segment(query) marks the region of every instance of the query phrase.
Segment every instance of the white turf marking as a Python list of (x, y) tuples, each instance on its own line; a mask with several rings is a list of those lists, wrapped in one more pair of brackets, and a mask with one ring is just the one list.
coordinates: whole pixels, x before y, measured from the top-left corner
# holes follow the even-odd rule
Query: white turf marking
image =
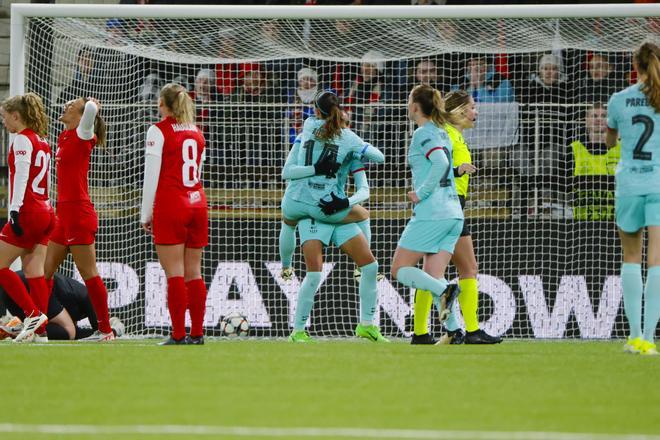
[(606, 434), (584, 433), (480, 431), (461, 431), (351, 428), (326, 428), (316, 427), (302, 428), (232, 427), (193, 425), (72, 425), (47, 424), (39, 425), (26, 424), (0, 423), (0, 433), (47, 434), (63, 436), (70, 435), (178, 435), (195, 436), (228, 436), (275, 437), (294, 438), (299, 437), (381, 439), (431, 439), (442, 440), (446, 439), (505, 440), (660, 440), (660, 436), (635, 434)]

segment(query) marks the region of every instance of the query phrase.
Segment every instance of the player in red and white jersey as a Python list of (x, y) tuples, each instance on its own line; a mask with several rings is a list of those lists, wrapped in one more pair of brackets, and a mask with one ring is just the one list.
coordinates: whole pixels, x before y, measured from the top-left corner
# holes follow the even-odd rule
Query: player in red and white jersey
[(91, 153), (96, 146), (103, 146), (106, 141), (106, 124), (99, 114), (100, 104), (92, 98), (80, 98), (67, 102), (59, 119), (65, 126), (65, 130), (60, 134), (55, 158), (58, 182), (57, 189), (57, 224), (50, 238), (45, 266), (45, 274), (50, 293), (54, 274), (70, 252), (86, 286), (98, 320), (98, 330), (85, 340), (102, 342), (113, 340), (114, 336), (109, 321), (107, 291), (104, 283), (97, 270), (96, 261), (95, 239), (98, 226), (98, 218), (89, 195), (88, 176)]
[[(168, 307), (172, 323), (172, 335), (161, 345), (188, 344), (203, 344), (203, 325), (207, 290), (201, 274), (202, 249), (208, 244), (208, 216), (206, 198), (200, 179), (205, 145), (203, 134), (195, 124), (195, 114), (194, 105), (185, 88), (177, 84), (167, 84), (160, 90), (159, 110), (164, 119), (148, 129), (146, 139), (145, 166), (141, 220), (144, 229), (153, 236), (157, 254), (167, 277)], [(185, 320), (186, 308), (190, 311), (191, 323), (190, 337), (186, 337)]]
[[(44, 276), (44, 263), (48, 238), (55, 224), (55, 217), (49, 200), (48, 191), (51, 152), (50, 147), (45, 139), (47, 128), (47, 118), (42, 100), (34, 92), (7, 98), (0, 106), (0, 112), (5, 126), (10, 133), (16, 134), (8, 155), (8, 160), (10, 175), (10, 219), (0, 232), (0, 285), (8, 294), (24, 311), (26, 318), (23, 323), (23, 331), (16, 337), (15, 342), (32, 342), (36, 333), (43, 335), (47, 320), (48, 292)], [(30, 293), (26, 290), (17, 274), (9, 269), (10, 265), (21, 256), (23, 269), (28, 282)], [(38, 336), (36, 340), (48, 340)]]

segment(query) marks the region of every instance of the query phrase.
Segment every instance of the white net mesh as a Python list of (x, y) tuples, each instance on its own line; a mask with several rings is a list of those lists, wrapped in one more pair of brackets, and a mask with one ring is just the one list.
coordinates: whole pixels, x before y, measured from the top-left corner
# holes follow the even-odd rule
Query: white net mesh
[[(27, 26), (26, 89), (42, 94), (51, 109), (53, 143), (61, 128), (56, 119), (65, 100), (80, 96), (97, 96), (109, 128), (109, 146), (95, 151), (90, 176), (91, 193), (101, 219), (97, 246), (100, 270), (109, 287), (111, 312), (125, 320), (129, 335), (161, 334), (168, 325), (163, 277), (150, 241), (139, 229), (138, 218), (143, 166), (143, 142), (147, 126), (157, 120), (157, 92), (165, 82), (181, 82), (194, 94), (199, 120), (208, 141), (203, 180), (208, 194), (211, 228), (210, 244), (204, 256), (204, 274), (209, 289), (207, 331), (218, 335), (220, 318), (236, 310), (248, 317), (254, 335), (281, 336), (290, 333), (291, 311), (300, 280), (285, 283), (279, 277), (277, 238), (283, 189), (280, 172), (291, 142), (312, 110), (309, 102), (317, 89), (334, 89), (350, 113), (354, 131), (383, 150), (387, 164), (368, 169), (374, 253), (386, 273), (399, 236), (411, 212), (405, 196), (411, 180), (404, 156), (411, 131), (405, 103), (410, 88), (423, 81), (445, 92), (462, 87), (477, 100), (480, 114), (476, 128), (465, 133), (479, 174), (472, 178), (466, 212), (480, 266), (480, 317), (485, 331), (517, 337), (623, 337), (628, 330), (622, 316), (620, 283), (617, 276), (620, 258), (613, 219), (613, 165), (617, 153), (604, 147), (605, 109), (598, 105), (632, 82), (631, 51), (645, 39), (660, 37), (658, 18), (544, 19), (312, 20), (77, 18), (30, 18)], [(325, 277), (312, 315), (311, 331), (320, 336), (351, 336), (358, 314), (357, 283), (352, 279), (353, 265), (333, 248), (326, 251)], [(385, 334), (402, 336), (411, 330), (411, 294), (388, 275), (379, 285), (380, 324)], [(296, 256), (296, 273), (302, 276), (304, 269)]]

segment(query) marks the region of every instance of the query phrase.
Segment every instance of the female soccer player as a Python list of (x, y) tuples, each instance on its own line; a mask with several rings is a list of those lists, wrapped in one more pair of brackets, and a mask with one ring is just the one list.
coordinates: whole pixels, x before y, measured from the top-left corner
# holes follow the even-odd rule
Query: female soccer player
[[(312, 339), (305, 330), (305, 324), (313, 307), (315, 294), (320, 284), (323, 261), (323, 247), (332, 243), (354, 260), (361, 272), (359, 288), (360, 302), (360, 322), (356, 328), (356, 336), (368, 339), (374, 342), (390, 342), (380, 334), (379, 328), (372, 322), (377, 306), (377, 286), (378, 264), (369, 248), (370, 232), (367, 224), (367, 233), (357, 223), (341, 224), (330, 224), (310, 219), (302, 219), (298, 224), (307, 272), (300, 289), (294, 322), (294, 329), (290, 336), (291, 342), (308, 342)], [(364, 165), (360, 162), (354, 160), (346, 171), (338, 176), (337, 194), (344, 198), (348, 171), (355, 179), (356, 192), (349, 199), (353, 206), (369, 198), (369, 188)]]
[[(413, 216), (406, 226), (400, 239), (392, 261), (392, 275), (406, 286), (430, 291), (437, 304), (440, 315), (440, 321), (444, 323), (447, 317), (458, 292), (455, 285), (449, 285), (443, 276), (463, 227), (463, 213), (456, 191), (451, 164), (451, 143), (443, 125), (453, 119), (445, 110), (445, 105), (439, 91), (427, 85), (417, 85), (410, 93), (408, 104), (409, 117), (419, 126), (414, 132), (408, 154), (408, 159), (413, 176), (414, 190), (407, 193), (409, 198), (415, 205)], [(424, 270), (419, 270), (415, 265), (424, 256)]]
[[(167, 84), (160, 91), (159, 110), (164, 119), (148, 129), (146, 139), (145, 174), (141, 215), (141, 223), (146, 232), (153, 235), (157, 254), (167, 277), (168, 307), (172, 323), (172, 335), (160, 345), (203, 344), (203, 325), (207, 292), (201, 272), (202, 249), (208, 244), (208, 217), (206, 197), (200, 180), (205, 144), (202, 132), (195, 124), (195, 111), (193, 103), (185, 88), (177, 84)], [(185, 314), (187, 307), (190, 313), (191, 323), (190, 337), (186, 337)]]
[[(348, 198), (337, 197), (332, 191), (337, 185), (337, 173), (342, 167), (347, 168), (354, 157), (360, 160), (380, 163), (384, 162), (384, 155), (379, 150), (367, 143), (345, 126), (343, 115), (336, 95), (330, 91), (319, 92), (315, 100), (315, 117), (310, 117), (305, 121), (302, 134), (306, 136), (306, 140), (299, 144), (295, 154), (290, 154), (298, 168), (295, 175), (283, 175), (283, 179), (290, 179), (282, 201), (283, 224), (280, 235), (280, 243), (295, 243), (295, 228), (298, 221), (303, 218), (311, 218), (328, 223), (347, 223), (362, 222), (368, 219), (368, 211), (359, 205), (350, 206)], [(282, 274), (287, 277), (291, 277), (290, 260), (284, 261)], [(330, 216), (327, 212), (334, 212)]]
[[(621, 139), (621, 158), (615, 174), (615, 212), (623, 253), (621, 272), (624, 306), (630, 329), (630, 335), (624, 347), (626, 352), (657, 356), (658, 352), (653, 339), (660, 314), (660, 127), (660, 56), (660, 47), (652, 43), (644, 43), (633, 55), (633, 66), (638, 74), (638, 83), (612, 95), (608, 105), (608, 128), (606, 143), (610, 148), (616, 145), (619, 135)], [(646, 286), (643, 288), (641, 268), (643, 245), (643, 229), (648, 226), (647, 275)], [(643, 331), (641, 314), (643, 290), (645, 297)]]
[[(16, 337), (15, 342), (32, 342), (35, 338), (35, 332), (40, 332), (36, 340), (45, 342), (45, 326), (47, 322), (48, 292), (44, 276), (44, 263), (48, 238), (55, 224), (55, 216), (49, 200), (48, 191), (51, 150), (45, 139), (47, 128), (47, 117), (42, 100), (38, 95), (31, 93), (7, 98), (0, 106), (0, 114), (8, 131), (17, 134), (10, 148), (8, 159), (10, 178), (10, 219), (0, 233), (0, 285), (26, 315), (22, 332)], [(28, 283), (32, 299), (17, 274), (8, 269), (17, 257), (21, 257), (23, 269)]]
[[(458, 299), (465, 322), (467, 334), (464, 335), (453, 312), (449, 316), (445, 325), (447, 332), (441, 339), (442, 343), (492, 344), (502, 342), (501, 338), (490, 336), (479, 328), (477, 313), (478, 302), (477, 265), (470, 229), (465, 219), (463, 229), (457, 242), (452, 260), (458, 271), (460, 292)], [(464, 130), (473, 127), (478, 114), (474, 100), (466, 91), (458, 90), (445, 95), (445, 110), (453, 116), (454, 123), (445, 123), (443, 127), (451, 140), (455, 183), (461, 206), (464, 210), (468, 191), (469, 175), (475, 172), (476, 168), (472, 165), (470, 153), (462, 134)], [(435, 344), (435, 340), (428, 332), (428, 318), (432, 305), (431, 292), (417, 289), (415, 295), (413, 344)]]
[[(282, 221), (279, 239), (279, 248), (282, 265), (281, 277), (287, 281), (291, 279), (293, 275), (293, 270), (291, 266), (292, 258), (296, 245), (295, 235), (296, 225), (292, 226)], [(287, 157), (282, 173), (282, 179), (288, 182), (314, 175), (319, 166), (311, 167), (303, 165), (298, 163), (302, 133), (297, 136)], [(366, 187), (367, 197), (361, 198), (362, 194), (357, 193), (352, 197), (348, 198), (348, 205), (352, 210), (349, 216), (353, 215), (356, 223), (367, 239), (368, 244), (370, 245), (371, 235), (369, 215), (368, 211), (358, 204), (368, 198), (368, 184)], [(347, 113), (342, 110), (342, 128), (348, 128), (349, 124), (349, 119)], [(335, 208), (328, 206), (328, 202), (322, 201), (322, 208), (324, 213), (330, 215)], [(326, 162), (326, 164), (332, 167), (336, 172), (339, 168), (339, 164)], [(359, 267), (355, 272), (355, 277), (359, 276)], [(340, 191), (344, 191), (343, 186), (339, 185)]]
[(91, 153), (95, 146), (103, 146), (106, 142), (106, 124), (99, 114), (100, 104), (92, 98), (79, 98), (66, 103), (59, 119), (65, 126), (65, 130), (59, 135), (56, 156), (57, 184), (57, 225), (50, 238), (46, 259), (45, 274), (50, 293), (54, 275), (70, 251), (86, 286), (98, 320), (98, 329), (86, 341), (104, 342), (114, 340), (109, 318), (107, 289), (97, 270), (96, 261), (95, 239), (98, 226), (98, 218), (89, 195), (88, 176)]

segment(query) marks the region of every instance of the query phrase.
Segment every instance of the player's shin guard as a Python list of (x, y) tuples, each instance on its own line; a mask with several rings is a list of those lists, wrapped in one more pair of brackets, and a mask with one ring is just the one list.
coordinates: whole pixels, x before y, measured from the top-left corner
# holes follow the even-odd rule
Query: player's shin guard
[(207, 294), (207, 290), (203, 279), (196, 279), (187, 282), (186, 284), (188, 297), (188, 309), (190, 314), (191, 322), (190, 336), (194, 338), (203, 336), (203, 327)]
[(294, 330), (304, 330), (305, 325), (313, 307), (315, 294), (321, 282), (321, 272), (307, 272), (307, 273), (302, 283), (298, 297), (294, 323)]
[(183, 277), (171, 277), (167, 279), (167, 302), (172, 324), (172, 338), (176, 340), (180, 340), (186, 336), (185, 321), (185, 313), (187, 306), (187, 290)]
[(31, 316), (36, 316), (40, 313), (38, 308), (33, 301), (19, 276), (14, 272), (7, 268), (0, 269), (0, 285), (8, 295), (23, 311), (26, 317)]
[(641, 264), (623, 263), (621, 267), (621, 280), (622, 284), (624, 308), (630, 329), (630, 337), (634, 339), (642, 336), (641, 316), (643, 287), (641, 268)]
[(458, 297), (458, 301), (460, 305), (460, 309), (464, 319), (467, 332), (472, 332), (478, 330), (479, 328), (477, 312), (478, 308), (478, 288), (477, 279), (473, 278), (459, 280), (460, 293)]
[(44, 277), (40, 275), (40, 277), (31, 278), (27, 278), (29, 289), (30, 294), (34, 302), (37, 307), (43, 314), (47, 314), (48, 308), (48, 301), (49, 297), (47, 284)]
[(282, 222), (279, 237), (279, 247), (280, 259), (282, 264), (282, 268), (287, 268), (291, 267), (292, 261), (292, 257), (296, 247), (296, 237), (295, 233), (296, 227)]
[(428, 333), (428, 320), (433, 302), (433, 298), (431, 292), (427, 290), (416, 289), (414, 301), (414, 335), (423, 335)]
[(646, 285), (644, 296), (644, 339), (649, 342), (653, 342), (658, 321), (660, 317), (660, 266), (653, 266), (648, 269)]
[(104, 283), (100, 276), (98, 276), (85, 280), (85, 284), (87, 288), (89, 297), (97, 317), (99, 331), (106, 334), (112, 332), (112, 330), (109, 322), (108, 301), (108, 294)]
[(371, 220), (367, 219), (357, 223), (355, 224), (358, 226), (365, 237), (368, 244), (371, 245), (371, 236), (370, 221)]
[(375, 261), (367, 265), (359, 267), (362, 273), (359, 286), (360, 304), (360, 322), (365, 325), (369, 325), (373, 323), (374, 314), (375, 314), (377, 306), (377, 285), (378, 263)]

